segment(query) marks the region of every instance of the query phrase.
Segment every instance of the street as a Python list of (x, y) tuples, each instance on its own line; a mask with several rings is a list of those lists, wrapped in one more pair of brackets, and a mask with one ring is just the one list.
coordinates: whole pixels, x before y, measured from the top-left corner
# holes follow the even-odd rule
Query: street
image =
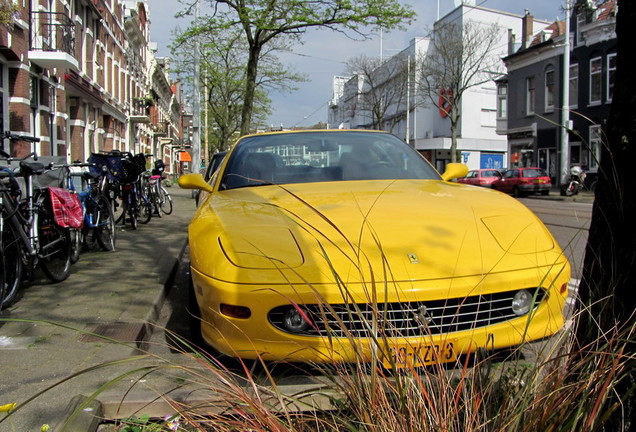
[(592, 203), (570, 201), (564, 200), (555, 200), (531, 198), (524, 198), (519, 200), (534, 212), (545, 224), (557, 241), (570, 261), (573, 279), (580, 280), (592, 210)]

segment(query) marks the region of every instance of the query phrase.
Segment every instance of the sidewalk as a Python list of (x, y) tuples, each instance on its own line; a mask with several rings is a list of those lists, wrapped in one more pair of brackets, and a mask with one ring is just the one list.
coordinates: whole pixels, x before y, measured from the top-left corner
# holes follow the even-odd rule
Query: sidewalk
[[(0, 405), (17, 402), (18, 408), (4, 421), (6, 414), (0, 412), (0, 431), (39, 431), (42, 424), (50, 424), (51, 430), (68, 416), (68, 404), (76, 395), (89, 394), (123, 371), (109, 368), (74, 377), (22, 406), (22, 404), (43, 390), (83, 370), (108, 361), (124, 359), (138, 353), (135, 347), (150, 337), (151, 330), (147, 323), (155, 322), (165, 295), (165, 289), (171, 282), (186, 244), (187, 226), (196, 207), (191, 192), (175, 186), (168, 189), (173, 198), (174, 212), (170, 215), (152, 219), (148, 225), (139, 225), (136, 231), (129, 227), (117, 227), (116, 251), (110, 253), (98, 251), (83, 253), (66, 281), (54, 285), (50, 284), (37, 273), (34, 283), (25, 285), (14, 305), (0, 313)], [(127, 343), (127, 345), (112, 343), (86, 333), (86, 331)]]
[(561, 196), (558, 188), (554, 187), (553, 188), (548, 196), (543, 195), (533, 194), (525, 196), (525, 198), (546, 200), (557, 201), (565, 201), (587, 203), (593, 203), (595, 196), (593, 192), (586, 190), (582, 191), (575, 195), (571, 196)]

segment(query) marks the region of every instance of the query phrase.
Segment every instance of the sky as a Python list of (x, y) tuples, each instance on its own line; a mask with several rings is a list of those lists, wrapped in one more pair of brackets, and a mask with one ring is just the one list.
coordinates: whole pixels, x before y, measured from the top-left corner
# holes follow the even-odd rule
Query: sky
[[(356, 56), (361, 55), (390, 57), (407, 47), (412, 38), (425, 35), (436, 19), (443, 16), (454, 8), (454, 0), (403, 0), (402, 3), (411, 5), (418, 15), (412, 25), (405, 31), (393, 31), (389, 33), (376, 34), (366, 41), (354, 41), (340, 33), (329, 30), (314, 30), (306, 34), (303, 38), (304, 43), (296, 45), (292, 52), (279, 54), (280, 61), (290, 69), (306, 76), (307, 82), (296, 84), (297, 90), (285, 93), (271, 92), (272, 112), (268, 121), (269, 125), (278, 127), (308, 126), (327, 121), (328, 104), (332, 97), (332, 83), (334, 75), (345, 75), (347, 61)], [(174, 17), (184, 6), (176, 0), (146, 0), (149, 8), (150, 28), (150, 40), (157, 43), (157, 56), (170, 56), (169, 48), (174, 28), (187, 28), (187, 20)], [(476, 5), (488, 8), (523, 15), (526, 9), (537, 19), (552, 21), (564, 18), (563, 8), (566, 0), (477, 0)]]

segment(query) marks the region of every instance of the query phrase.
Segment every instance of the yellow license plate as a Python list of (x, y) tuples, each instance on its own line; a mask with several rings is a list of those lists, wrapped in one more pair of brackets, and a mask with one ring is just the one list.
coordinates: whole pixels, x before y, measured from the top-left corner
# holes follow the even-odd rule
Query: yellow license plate
[(382, 362), (384, 367), (388, 369), (395, 368), (404, 368), (419, 367), (432, 364), (452, 362), (456, 360), (457, 356), (454, 341), (446, 340), (437, 344), (404, 344), (389, 346), (387, 353), (381, 353)]

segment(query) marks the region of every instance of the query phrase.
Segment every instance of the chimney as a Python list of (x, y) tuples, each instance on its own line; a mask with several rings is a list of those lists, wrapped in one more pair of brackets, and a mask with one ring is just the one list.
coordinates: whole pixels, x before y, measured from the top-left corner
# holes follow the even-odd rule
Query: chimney
[(515, 36), (512, 29), (508, 29), (508, 55), (510, 55), (514, 53), (514, 48)]
[(527, 48), (530, 39), (533, 33), (533, 17), (526, 8), (524, 17), (522, 19), (522, 34), (521, 49)]

